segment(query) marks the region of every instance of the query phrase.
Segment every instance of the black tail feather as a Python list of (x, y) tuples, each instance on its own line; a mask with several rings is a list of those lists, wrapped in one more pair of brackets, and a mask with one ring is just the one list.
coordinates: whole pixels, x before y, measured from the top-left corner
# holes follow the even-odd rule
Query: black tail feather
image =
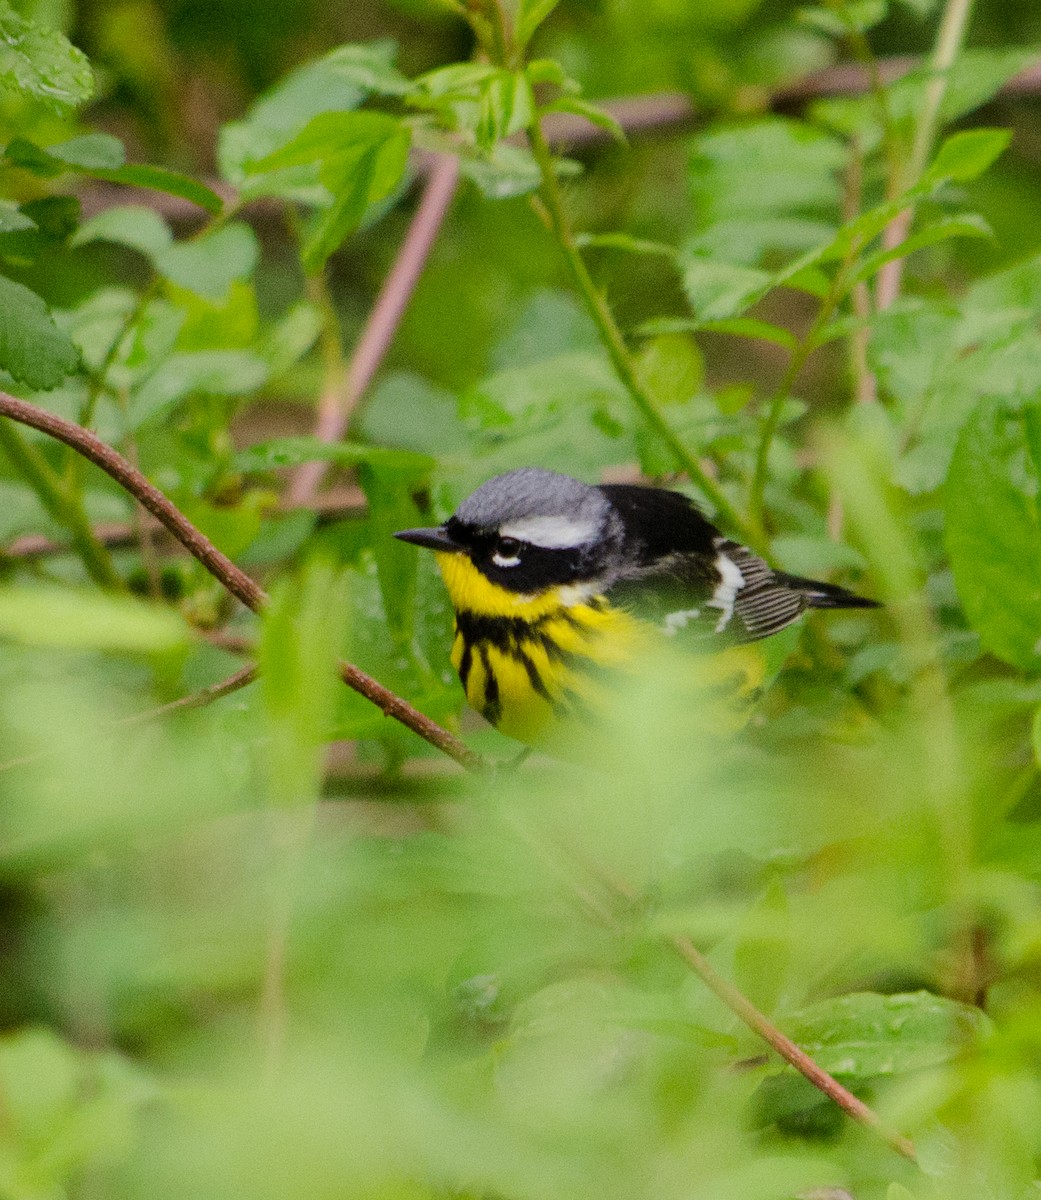
[(809, 608), (832, 609), (854, 608), (869, 609), (881, 607), (879, 602), (858, 595), (840, 586), (779, 572), (775, 574), (778, 581), (803, 594)]

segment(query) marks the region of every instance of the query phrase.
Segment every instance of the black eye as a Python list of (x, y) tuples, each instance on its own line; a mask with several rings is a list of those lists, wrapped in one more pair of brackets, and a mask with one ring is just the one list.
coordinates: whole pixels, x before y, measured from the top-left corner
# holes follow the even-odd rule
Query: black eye
[(506, 537), (499, 539), (496, 545), (496, 551), (501, 557), (508, 558), (518, 557), (520, 551), (521, 545), (520, 541), (514, 538)]

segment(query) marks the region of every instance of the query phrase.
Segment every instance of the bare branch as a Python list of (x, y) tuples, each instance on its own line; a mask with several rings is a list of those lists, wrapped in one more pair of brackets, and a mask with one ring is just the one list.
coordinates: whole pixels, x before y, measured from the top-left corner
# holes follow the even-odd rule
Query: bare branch
[[(252, 611), (259, 612), (268, 599), (263, 589), (221, 552), (139, 471), (92, 432), (28, 402), (0, 392), (0, 415), (43, 432), (71, 447), (113, 478), (140, 503), (230, 592)], [(455, 736), (352, 664), (341, 662), (337, 668), (344, 682), (383, 711), (468, 769), (475, 770), (483, 765), (482, 759)]]
[[(325, 391), (320, 400), (315, 433), (320, 442), (331, 443), (340, 440), (346, 431), (351, 415), (373, 379), (389, 347), (417, 284), (455, 193), (459, 176), (459, 161), (451, 155), (439, 155), (434, 158), (420, 202), (393, 266), (385, 281), (360, 337), (341, 385)], [(289, 503), (306, 505), (314, 495), (329, 466), (325, 462), (304, 463), (294, 475), (289, 492)]]

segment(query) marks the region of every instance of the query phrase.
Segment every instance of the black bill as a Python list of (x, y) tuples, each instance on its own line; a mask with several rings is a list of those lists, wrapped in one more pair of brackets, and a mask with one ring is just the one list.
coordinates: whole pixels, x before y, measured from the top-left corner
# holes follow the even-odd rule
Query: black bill
[(418, 528), (396, 532), (394, 536), (399, 539), (422, 547), (440, 551), (460, 551), (463, 547), (450, 536), (444, 527)]

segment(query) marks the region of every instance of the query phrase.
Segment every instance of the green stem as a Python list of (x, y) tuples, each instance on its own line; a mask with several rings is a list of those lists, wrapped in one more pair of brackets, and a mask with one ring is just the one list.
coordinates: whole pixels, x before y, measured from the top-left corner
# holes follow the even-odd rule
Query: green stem
[(531, 148), (540, 170), (542, 182), (541, 193), (552, 227), (576, 286), (595, 324), (617, 374), (646, 423), (668, 447), (679, 468), (699, 487), (731, 529), (757, 548), (758, 533), (741, 515), (720, 487), (683, 443), (664, 417), (655, 398), (638, 377), (635, 365), (608, 303), (595, 286), (579, 250), (565, 210), (551, 152), (537, 118), (529, 130)]
[(948, 87), (948, 75), (962, 47), (969, 18), (972, 12), (973, 0), (947, 0), (939, 26), (930, 67), (933, 74), (927, 85), (925, 99), (913, 142), (909, 167), (911, 184), (917, 181), (924, 171), (937, 134), (941, 106)]
[(782, 416), (784, 405), (797, 378), (818, 343), (819, 335), (832, 317), (842, 297), (849, 268), (859, 252), (859, 242), (851, 247), (839, 268), (809, 330), (793, 352), (787, 368), (768, 405), (757, 452), (753, 477), (749, 493), (749, 518), (757, 540), (762, 545), (768, 540), (764, 522), (764, 501), (771, 446)]
[(110, 590), (123, 590), (124, 582), (117, 571), (107, 550), (95, 535), (79, 498), (71, 493), (37, 448), (27, 441), (9, 421), (3, 420), (0, 424), (0, 445), (15, 468), (30, 486), (48, 513), (69, 532), (73, 545), (90, 577), (101, 586)]

